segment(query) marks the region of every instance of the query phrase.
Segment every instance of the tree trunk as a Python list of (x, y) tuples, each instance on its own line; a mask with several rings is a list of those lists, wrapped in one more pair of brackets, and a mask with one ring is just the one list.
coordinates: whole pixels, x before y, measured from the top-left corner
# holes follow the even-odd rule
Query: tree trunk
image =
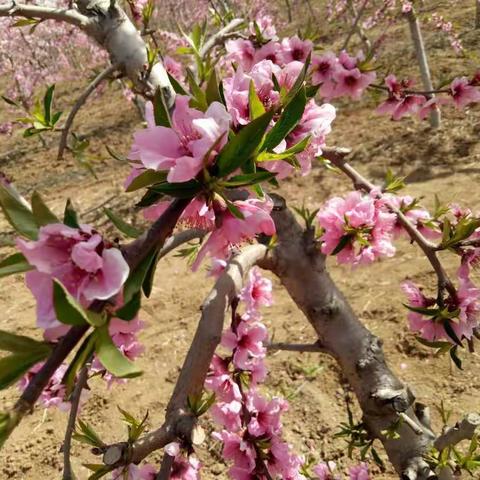
[[(428, 92), (432, 91), (433, 89), (427, 57), (420, 27), (418, 20), (413, 9), (406, 14), (417, 59), (421, 75), (424, 90)], [(430, 124), (432, 128), (439, 128), (441, 120), (440, 110), (437, 108), (431, 111), (430, 116)], [(434, 93), (426, 95), (428, 98), (434, 98)]]

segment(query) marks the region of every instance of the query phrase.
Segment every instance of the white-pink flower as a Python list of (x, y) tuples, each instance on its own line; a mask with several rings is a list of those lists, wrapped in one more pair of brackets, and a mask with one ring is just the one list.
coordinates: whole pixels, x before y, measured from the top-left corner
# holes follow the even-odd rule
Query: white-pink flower
[(26, 283), (37, 300), (37, 325), (44, 329), (60, 326), (55, 314), (53, 303), (53, 278), (57, 279), (85, 308), (95, 299), (106, 300), (119, 293), (129, 273), (129, 268), (119, 249), (113, 247), (104, 241), (101, 235), (88, 225), (82, 225), (78, 228), (72, 228), (62, 224), (50, 224), (40, 228), (38, 241), (17, 240), (17, 245), (28, 262), (37, 269), (26, 273)]
[(146, 129), (135, 133), (130, 159), (140, 161), (145, 168), (152, 169), (159, 171), (164, 170), (168, 171), (167, 180), (172, 183), (183, 182), (193, 179), (204, 167), (210, 163), (213, 157), (227, 141), (227, 133), (229, 129), (231, 118), (221, 103), (213, 102), (205, 113), (189, 107), (189, 98), (185, 96), (177, 96), (174, 112), (172, 116), (172, 128), (151, 125)]

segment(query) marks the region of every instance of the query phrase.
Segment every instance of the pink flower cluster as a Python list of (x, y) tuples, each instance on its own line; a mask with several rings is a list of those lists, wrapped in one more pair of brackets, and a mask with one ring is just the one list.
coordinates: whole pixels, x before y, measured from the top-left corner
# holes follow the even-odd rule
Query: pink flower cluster
[(470, 80), (465, 77), (455, 78), (451, 83), (447, 92), (450, 98), (438, 96), (429, 99), (423, 94), (418, 94), (411, 90), (413, 83), (411, 80), (406, 80), (398, 81), (394, 74), (390, 74), (385, 79), (385, 84), (389, 94), (388, 98), (381, 104), (377, 108), (377, 113), (391, 115), (393, 120), (398, 120), (407, 115), (417, 115), (421, 120), (425, 119), (432, 110), (443, 104), (452, 104), (459, 109), (463, 109), (471, 104), (480, 102), (479, 74), (477, 74)]
[(460, 39), (458, 34), (454, 32), (452, 22), (444, 19), (444, 17), (436, 12), (433, 12), (431, 18), (431, 20), (437, 29), (445, 33), (452, 47), (457, 54), (461, 54), (464, 50), (463, 45)]
[[(66, 399), (66, 386), (62, 382), (64, 376), (67, 370), (68, 365), (64, 363), (58, 368), (50, 379), (47, 385), (43, 390), (40, 396), (39, 401), (44, 408), (49, 408), (54, 407), (58, 408), (62, 411), (68, 411), (70, 408), (70, 403)], [(25, 390), (35, 375), (40, 370), (44, 363), (41, 362), (32, 367), (22, 379), (18, 382), (18, 387), (21, 391)], [(82, 392), (82, 396), (83, 398), (86, 392)]]
[[(190, 227), (208, 230), (212, 232), (199, 251), (192, 268), (196, 270), (207, 255), (210, 255), (212, 259), (223, 260), (227, 258), (235, 246), (253, 239), (257, 234), (264, 234), (270, 236), (275, 235), (275, 226), (270, 214), (273, 207), (272, 201), (267, 197), (262, 200), (254, 198), (234, 201), (233, 204), (245, 218), (239, 218), (232, 214), (222, 199), (218, 198), (210, 205), (200, 198), (193, 199), (180, 218), (180, 222)], [(146, 218), (150, 220), (155, 220), (165, 211), (169, 203), (164, 201), (145, 209), (144, 213)]]
[[(448, 320), (451, 327), (460, 341), (464, 338), (471, 339), (474, 330), (479, 324), (480, 304), (479, 300), (480, 296), (480, 289), (476, 287), (467, 276), (463, 275), (460, 269), (458, 279), (458, 288), (456, 298), (448, 297), (445, 302), (445, 306), (449, 312), (456, 312), (455, 316)], [(445, 340), (454, 343), (453, 339), (448, 335), (443, 324), (447, 320), (439, 314), (438, 316), (427, 316), (418, 312), (410, 311), (408, 317), (411, 330), (419, 333), (421, 337), (429, 341)], [(426, 308), (433, 309), (438, 308), (436, 299), (425, 296), (421, 290), (416, 285), (409, 281), (402, 283), (402, 288), (407, 296), (410, 306), (423, 309)]]
[(329, 200), (317, 214), (317, 219), (323, 232), (320, 238), (322, 242), (322, 252), (327, 255), (336, 253), (338, 263), (348, 263), (353, 265), (368, 264), (381, 257), (392, 257), (395, 253), (395, 248), (392, 243), (393, 233), (397, 216), (387, 211), (383, 200), (354, 191), (347, 194), (345, 198), (335, 197)]
[(53, 279), (58, 280), (76, 300), (86, 307), (94, 300), (106, 300), (119, 293), (129, 273), (129, 268), (119, 249), (106, 242), (98, 232), (88, 225), (81, 225), (79, 229), (60, 224), (50, 224), (40, 228), (38, 241), (17, 240), (17, 245), (28, 261), (35, 269), (26, 273), (26, 284), (36, 298), (37, 304), (37, 326), (46, 330), (46, 335), (50, 340), (64, 333), (67, 327), (57, 320), (53, 304)]
[(166, 454), (174, 458), (174, 460), (169, 478), (172, 480), (196, 480), (200, 479), (200, 474), (201, 464), (195, 456), (193, 455), (184, 456), (180, 444), (176, 442), (166, 445), (164, 450)]
[[(342, 477), (339, 474), (335, 473), (336, 467), (336, 463), (332, 461), (326, 462), (328, 463), (322, 462), (320, 463), (313, 468), (313, 472), (319, 480), (341, 480)], [(349, 480), (370, 480), (370, 477), (367, 463), (362, 462), (358, 465), (353, 466), (349, 468)]]
[(272, 478), (293, 479), (301, 479), (305, 478), (299, 472), (302, 462), (299, 457), (293, 454), (289, 445), (281, 439), (282, 430), (281, 415), (288, 407), (286, 400), (276, 397), (268, 400), (258, 391), (258, 384), (265, 379), (266, 372), (264, 360), (266, 350), (264, 345), (267, 335), (258, 307), (272, 304), (271, 283), (260, 275), (257, 270), (253, 269), (240, 297), (246, 306), (246, 313), (242, 316), (235, 314), (231, 327), (223, 334), (222, 345), (231, 353), (223, 358), (216, 354), (213, 360), (210, 372), (205, 383), (205, 387), (215, 392), (217, 401), (211, 410), (213, 418), (224, 429), (213, 436), (223, 443), (223, 456), (233, 464), (229, 471), (230, 477), (235, 480), (245, 480), (251, 478), (265, 478), (266, 470)]
[(367, 87), (375, 81), (377, 74), (373, 71), (362, 71), (361, 63), (362, 57), (353, 57), (343, 50), (338, 57), (334, 54), (330, 52), (320, 56), (312, 56), (312, 83), (315, 85), (321, 85), (319, 92), (321, 96), (328, 100), (335, 98), (346, 96), (356, 100), (360, 99)]
[[(244, 125), (250, 122), (252, 118), (249, 106), (249, 88), (252, 81), (260, 100), (267, 111), (277, 106), (280, 99), (280, 93), (276, 88), (274, 78), (278, 81), (280, 88), (291, 89), (304, 64), (300, 61), (294, 60), (281, 66), (270, 59), (263, 59), (255, 63), (248, 72), (241, 66), (237, 69), (233, 77), (224, 79), (225, 98), (228, 110), (232, 117), (234, 125)], [(310, 141), (306, 150), (297, 155), (303, 176), (310, 172), (312, 160), (321, 154), (321, 149), (325, 144), (325, 138), (331, 131), (331, 124), (335, 118), (335, 108), (329, 104), (318, 105), (312, 98), (307, 103), (305, 110), (300, 121), (293, 131), (273, 150), (277, 153), (281, 153), (308, 137)], [(284, 178), (294, 171), (294, 167), (283, 160), (262, 162), (262, 167), (277, 174), (278, 179)]]
[(157, 472), (153, 465), (147, 464), (141, 466), (134, 464), (130, 464), (125, 467), (120, 467), (112, 471), (111, 480), (155, 480)]

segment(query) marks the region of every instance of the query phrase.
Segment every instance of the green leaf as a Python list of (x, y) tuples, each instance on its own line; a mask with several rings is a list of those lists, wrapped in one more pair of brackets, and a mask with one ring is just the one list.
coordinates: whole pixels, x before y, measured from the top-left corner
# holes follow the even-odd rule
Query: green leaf
[(74, 358), (70, 363), (63, 377), (62, 382), (66, 387), (66, 392), (67, 396), (71, 394), (75, 386), (77, 374), (90, 359), (91, 359), (94, 352), (95, 340), (95, 332), (91, 332), (86, 338), (76, 352)]
[(310, 142), (311, 138), (309, 135), (299, 142), (283, 152), (279, 153), (268, 152), (264, 151), (260, 153), (257, 159), (257, 162), (261, 162), (275, 160), (283, 160), (288, 158), (292, 156), (305, 150)]
[(48, 357), (50, 350), (45, 349), (41, 350), (37, 350), (24, 352), (17, 352), (6, 357), (0, 358), (0, 390), (4, 389), (19, 380), (31, 367)]
[(273, 111), (269, 111), (251, 122), (241, 129), (239, 133), (224, 146), (217, 158), (218, 176), (223, 177), (231, 173), (249, 160), (254, 154), (261, 143), (264, 135), (273, 117)]
[(112, 211), (108, 208), (104, 208), (105, 213), (117, 229), (121, 232), (128, 237), (132, 238), (136, 238), (141, 235), (142, 231), (134, 227), (122, 219)]
[(443, 322), (444, 329), (447, 334), (458, 346), (463, 347), (461, 340), (460, 340), (452, 327), (450, 320), (446, 319)]
[(216, 101), (222, 103), (222, 100), (220, 94), (219, 85), (215, 69), (213, 68), (210, 76), (207, 83), (206, 90), (205, 95), (206, 93), (206, 100), (208, 105)]
[(55, 84), (52, 85), (48, 87), (43, 100), (44, 108), (44, 115), (46, 125), (51, 123), (51, 109), (53, 101), (55, 86)]
[(22, 253), (15, 253), (3, 259), (0, 263), (0, 278), (14, 274), (21, 273), (31, 270), (35, 268), (30, 265)]
[(65, 206), (63, 223), (68, 226), (72, 228), (79, 228), (79, 225), (78, 216), (76, 212), (73, 207), (72, 203), (70, 199), (68, 199)]
[(33, 214), (30, 209), (19, 200), (8, 188), (1, 184), (0, 185), (0, 206), (7, 220), (18, 233), (28, 238), (33, 240), (37, 239), (38, 233), (38, 227)]
[(148, 207), (158, 202), (165, 195), (149, 190), (147, 190), (147, 191), (136, 205), (136, 207), (143, 208)]
[(441, 314), (441, 309), (437, 308), (433, 308), (419, 307), (411, 306), (407, 304), (402, 304), (409, 310), (422, 315), (434, 317), (439, 316), (440, 312)]
[(158, 183), (162, 183), (166, 181), (168, 171), (158, 171), (147, 169), (139, 175), (133, 179), (129, 186), (127, 187), (126, 192), (130, 192)]
[(262, 147), (262, 150), (271, 150), (277, 146), (296, 126), (302, 117), (306, 104), (306, 99), (305, 88), (301, 87), (291, 101), (287, 104), (278, 120), (268, 134)]
[(180, 198), (193, 198), (201, 191), (202, 187), (198, 181), (194, 180), (187, 181), (189, 182), (173, 183), (166, 182), (159, 184), (155, 185), (149, 188), (150, 191), (173, 197)]
[(193, 108), (197, 108), (202, 111), (206, 111), (207, 107), (208, 107), (205, 93), (202, 90), (197, 83), (193, 74), (191, 70), (188, 67), (186, 70), (187, 76), (187, 80), (193, 97), (191, 100), (191, 105)]
[(170, 81), (175, 92), (176, 93), (180, 95), (183, 95), (188, 96), (188, 93), (184, 88), (172, 75), (168, 73), (168, 77)]
[(110, 156), (116, 160), (123, 163), (128, 163), (128, 158), (120, 154), (110, 147), (111, 146), (105, 145), (105, 147)]
[(254, 81), (251, 79), (249, 87), (249, 109), (250, 117), (252, 120), (257, 118), (264, 114), (266, 111), (264, 106), (257, 94), (255, 87)]
[(139, 265), (135, 269), (130, 272), (129, 276), (126, 281), (124, 287), (124, 304), (128, 304), (133, 298), (135, 294), (141, 290), (144, 281), (157, 254), (157, 249), (154, 249), (150, 252), (149, 252)]
[(351, 235), (347, 234), (348, 235), (343, 235), (339, 242), (335, 248), (332, 252), (331, 255), (336, 255), (342, 251), (350, 242), (351, 238), (352, 239)]
[(458, 357), (457, 352), (458, 347), (456, 346), (452, 347), (449, 352), (452, 360), (457, 367), (458, 369), (463, 370), (462, 366), (462, 362), (460, 358)]
[(299, 74), (294, 84), (290, 90), (285, 97), (283, 103), (285, 106), (289, 103), (298, 95), (299, 91), (303, 89), (305, 91), (304, 83), (311, 59), (311, 54), (310, 52), (300, 73)]
[(169, 111), (164, 97), (162, 88), (158, 87), (155, 92), (153, 102), (155, 125), (160, 126), (171, 128), (172, 124)]
[(128, 321), (133, 320), (136, 316), (141, 306), (141, 292), (139, 291), (134, 294), (129, 302), (125, 304), (117, 310), (115, 311), (114, 316), (123, 320)]
[(248, 186), (257, 184), (263, 182), (268, 181), (276, 176), (276, 173), (265, 171), (259, 171), (257, 172), (237, 175), (231, 178), (227, 181), (222, 184), (228, 188), (235, 188)]
[(438, 348), (442, 349), (446, 346), (452, 347), (450, 342), (440, 341), (429, 341), (421, 337), (416, 336), (418, 337), (415, 337), (418, 342), (428, 347), (434, 348)]
[(154, 257), (153, 257), (148, 270), (146, 273), (144, 280), (142, 284), (142, 289), (146, 297), (149, 298), (151, 293), (154, 277), (158, 260), (158, 252), (157, 252)]
[(64, 324), (71, 325), (77, 325), (81, 326), (89, 323), (86, 313), (79, 303), (72, 297), (61, 283), (54, 279), (53, 282), (53, 298), (54, 308), (58, 321)]
[(108, 329), (108, 325), (104, 325), (96, 330), (95, 351), (101, 363), (110, 373), (119, 378), (131, 378), (136, 377), (142, 374), (141, 370), (126, 357), (121, 352), (114, 344), (110, 336)]
[(15, 101), (7, 97), (2, 95), (1, 98), (8, 104), (12, 106), (14, 106), (18, 108), (21, 108), (21, 105)]
[(40, 194), (35, 190), (31, 200), (32, 212), (36, 222), (39, 227), (49, 224), (56, 223), (61, 223), (54, 213), (48, 207), (43, 200)]
[[(74, 438), (79, 441), (86, 443), (92, 446), (101, 448), (107, 445), (101, 440), (99, 436), (91, 426), (85, 422), (79, 419), (76, 431), (75, 430)], [(77, 437), (84, 437), (81, 439)]]
[(237, 218), (242, 220), (246, 220), (243, 214), (237, 206), (232, 202), (226, 198), (224, 196), (224, 201), (225, 199), (226, 203), (227, 208), (232, 215)]
[(38, 352), (47, 355), (51, 352), (52, 348), (47, 343), (38, 341), (26, 336), (14, 334), (6, 331), (0, 330), (0, 350), (16, 353)]

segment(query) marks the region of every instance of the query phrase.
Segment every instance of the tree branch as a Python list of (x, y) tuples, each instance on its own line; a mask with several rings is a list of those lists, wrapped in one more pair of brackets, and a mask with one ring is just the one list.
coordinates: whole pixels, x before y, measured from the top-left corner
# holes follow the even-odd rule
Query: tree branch
[(67, 118), (62, 130), (57, 157), (58, 161), (62, 160), (64, 151), (67, 146), (67, 141), (69, 132), (76, 115), (87, 99), (95, 90), (99, 84), (114, 72), (119, 67), (116, 65), (110, 65), (95, 77), (95, 78), (87, 87), (73, 106)]
[(363, 413), (363, 419), (371, 435), (381, 441), (393, 466), (404, 480), (424, 480), (434, 478), (434, 474), (423, 458), (432, 444), (434, 435), (425, 427), (420, 436), (403, 422), (399, 427), (400, 440), (388, 438), (382, 433), (397, 422), (399, 413), (406, 413), (416, 424), (421, 425), (413, 410), (414, 397), (410, 389), (397, 378), (386, 364), (381, 341), (365, 328), (354, 313), (347, 301), (330, 277), (326, 269), (325, 257), (319, 250), (311, 231), (304, 232), (281, 198), (275, 196), (276, 205), (272, 214), (276, 225), (278, 239), (277, 244), (265, 261), (258, 265), (270, 270), (278, 276), (292, 298), (307, 318), (318, 335), (320, 344), (336, 359), (355, 393)]
[(330, 353), (321, 346), (319, 341), (309, 344), (300, 344), (278, 343), (271, 343), (266, 345), (267, 351), (281, 351), (302, 352), (300, 353), (307, 352), (311, 352)]
[[(421, 249), (429, 261), (438, 278), (439, 288), (439, 297), (441, 297), (441, 293), (445, 288), (454, 299), (456, 296), (456, 291), (454, 286), (448, 276), (436, 253), (437, 249), (436, 245), (428, 241), (421, 233), (399, 209), (386, 200), (385, 203), (388, 209), (395, 213), (399, 222), (404, 228), (410, 237)], [(362, 189), (370, 192), (377, 187), (365, 178), (346, 161), (345, 157), (351, 153), (351, 150), (344, 148), (334, 148), (325, 148), (322, 155), (351, 179), (356, 189)]]
[(231, 33), (238, 28), (244, 23), (244, 20), (240, 18), (237, 18), (232, 20), (224, 27), (208, 39), (200, 50), (199, 54), (201, 58), (205, 58), (208, 54), (215, 46), (223, 43), (226, 38), (230, 37)]
[(51, 20), (62, 21), (76, 26), (82, 29), (86, 29), (90, 24), (90, 19), (86, 16), (74, 9), (54, 8), (39, 6), (18, 4), (12, 1), (10, 5), (0, 5), (0, 17), (22, 17), (39, 19), (44, 20)]
[(71, 407), (63, 445), (62, 447), (64, 467), (62, 480), (74, 480), (75, 478), (71, 465), (71, 450), (72, 436), (75, 430), (75, 426), (82, 392), (86, 384), (88, 375), (88, 369), (86, 365), (81, 369), (78, 378), (77, 383), (71, 396)]
[[(146, 435), (131, 446), (122, 443), (109, 446), (106, 450), (103, 458), (106, 465), (115, 467), (131, 463), (138, 463), (146, 456), (178, 438), (190, 443), (192, 432), (197, 420), (187, 408), (187, 400), (190, 395), (196, 395), (202, 392), (205, 379), (214, 353), (220, 341), (223, 328), (225, 314), (231, 302), (239, 293), (243, 285), (243, 279), (252, 266), (265, 257), (268, 248), (262, 245), (252, 245), (247, 247), (239, 254), (233, 257), (225, 271), (220, 277), (201, 307), (202, 313), (197, 329), (166, 410), (165, 422), (160, 428)], [(108, 461), (108, 457), (116, 457), (115, 466)], [(109, 454), (112, 449), (122, 454), (113, 456)]]
[(449, 428), (436, 439), (434, 443), (435, 448), (440, 451), (450, 446), (454, 446), (464, 440), (471, 440), (477, 430), (480, 426), (480, 414), (472, 413), (466, 416), (462, 421), (454, 426)]

